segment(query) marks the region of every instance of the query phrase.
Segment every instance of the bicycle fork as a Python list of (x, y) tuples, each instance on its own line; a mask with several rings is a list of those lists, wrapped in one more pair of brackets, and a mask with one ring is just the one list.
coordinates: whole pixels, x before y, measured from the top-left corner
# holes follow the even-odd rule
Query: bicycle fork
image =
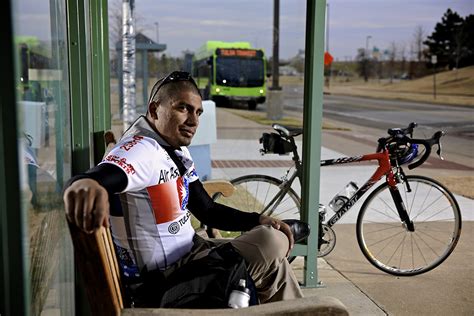
[(406, 229), (411, 232), (415, 231), (414, 223), (410, 219), (406, 208), (402, 198), (400, 192), (396, 186), (390, 186), (389, 190), (393, 199), (394, 202), (401, 221), (405, 224)]

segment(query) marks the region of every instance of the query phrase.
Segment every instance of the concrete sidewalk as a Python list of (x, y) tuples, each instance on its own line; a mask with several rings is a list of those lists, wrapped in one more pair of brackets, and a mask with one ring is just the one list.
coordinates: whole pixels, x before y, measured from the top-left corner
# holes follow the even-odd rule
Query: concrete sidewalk
[[(262, 160), (267, 161), (291, 161), (290, 156), (267, 155), (262, 157), (259, 153), (260, 146), (258, 140), (262, 132), (271, 131), (271, 127), (266, 127), (240, 117), (222, 109), (217, 109), (217, 120), (218, 138), (217, 143), (211, 145), (211, 157), (215, 166), (220, 162), (229, 160), (250, 161), (249, 166), (243, 167), (212, 167), (212, 179), (231, 179), (241, 175), (256, 173), (261, 174), (267, 174), (279, 178), (283, 175), (287, 168), (283, 167), (268, 167), (264, 168), (252, 166), (252, 161)], [(347, 308), (351, 315), (387, 315), (382, 309), (363, 292), (341, 274), (332, 268), (325, 260), (320, 258), (317, 263), (318, 273), (318, 278), (321, 282), (321, 288), (307, 288), (303, 289), (305, 296), (331, 296), (340, 300)], [(303, 280), (304, 258), (299, 257), (292, 264), (299, 279)], [(324, 148), (321, 156), (329, 158), (340, 154)], [(328, 187), (324, 195), (331, 196), (334, 190)], [(301, 149), (301, 142), (297, 146)]]

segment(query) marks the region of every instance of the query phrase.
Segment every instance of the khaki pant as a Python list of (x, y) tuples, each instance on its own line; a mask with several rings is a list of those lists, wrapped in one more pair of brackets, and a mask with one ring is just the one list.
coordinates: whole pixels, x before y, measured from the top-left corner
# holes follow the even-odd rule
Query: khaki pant
[[(230, 241), (247, 262), (247, 269), (254, 282), (257, 289), (259, 299), (261, 303), (298, 298), (304, 297), (291, 267), (286, 257), (288, 249), (289, 243), (288, 239), (284, 233), (269, 226), (260, 225), (236, 238)], [(178, 267), (192, 260), (198, 259), (208, 254), (212, 247), (228, 240), (206, 240), (196, 235), (194, 239), (194, 245), (190, 253), (164, 272), (166, 276)]]

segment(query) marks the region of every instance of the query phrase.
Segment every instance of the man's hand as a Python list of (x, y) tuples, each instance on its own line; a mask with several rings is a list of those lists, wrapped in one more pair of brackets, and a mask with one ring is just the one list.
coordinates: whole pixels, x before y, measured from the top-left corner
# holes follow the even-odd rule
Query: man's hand
[(74, 224), (87, 233), (91, 233), (102, 226), (109, 227), (109, 208), (108, 193), (97, 181), (90, 179), (79, 179), (71, 184), (65, 191), (63, 197), (65, 205), (66, 216), (69, 222)]
[(292, 249), (294, 245), (294, 239), (289, 225), (278, 219), (273, 218), (265, 215), (260, 215), (259, 221), (261, 225), (269, 225), (276, 229), (281, 231), (288, 237), (289, 241), (289, 248), (287, 253), (287, 257), (288, 255)]

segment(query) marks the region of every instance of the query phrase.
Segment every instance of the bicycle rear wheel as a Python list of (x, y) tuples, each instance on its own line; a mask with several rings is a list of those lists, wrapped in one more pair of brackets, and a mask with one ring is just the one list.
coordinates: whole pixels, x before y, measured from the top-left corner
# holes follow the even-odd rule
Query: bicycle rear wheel
[[(300, 219), (300, 198), (293, 189), (283, 190), (281, 188), (283, 181), (266, 175), (247, 175), (231, 180), (236, 190), (231, 196), (227, 197), (217, 194), (213, 197), (216, 202), (238, 209), (245, 212), (255, 212), (281, 219)], [(223, 238), (233, 238), (241, 234), (238, 232), (228, 232), (220, 231)]]
[(379, 269), (390, 274), (402, 276), (410, 276), (424, 273), (433, 269), (442, 263), (453, 251), (460, 237), (462, 221), (458, 204), (451, 192), (435, 180), (421, 176), (406, 176), (411, 189), (408, 193), (405, 183), (396, 184), (410, 219), (414, 224), (414, 232), (409, 231), (401, 221), (387, 183), (383, 183), (372, 192), (362, 206), (357, 221), (357, 237), (360, 248), (369, 262)]

